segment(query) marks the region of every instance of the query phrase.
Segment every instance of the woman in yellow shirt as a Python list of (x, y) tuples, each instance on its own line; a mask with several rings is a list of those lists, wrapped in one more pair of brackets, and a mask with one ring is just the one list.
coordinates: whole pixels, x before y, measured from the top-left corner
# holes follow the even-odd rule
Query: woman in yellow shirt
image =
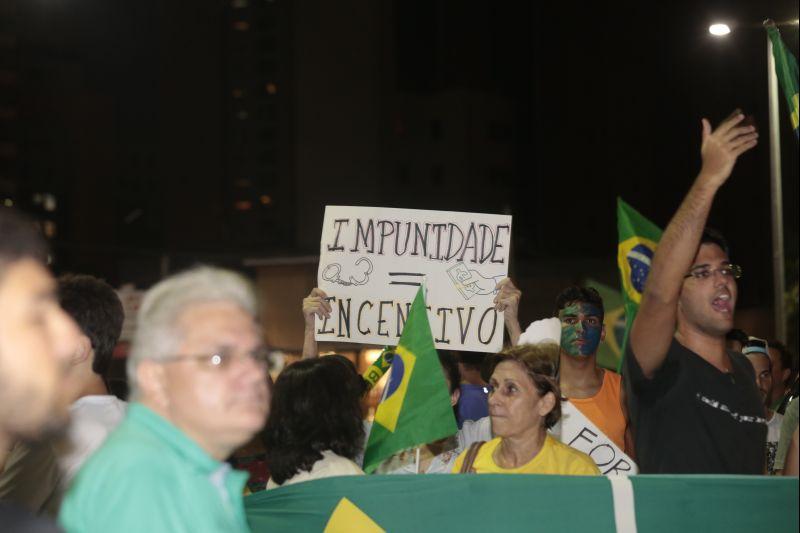
[(482, 444), (477, 443), (459, 456), (453, 468), (452, 472), (547, 474), (570, 475), (599, 475), (598, 468), (589, 456), (562, 443), (547, 434), (547, 430), (557, 423), (561, 415), (559, 390), (555, 362), (558, 358), (558, 346), (545, 344), (518, 346), (502, 352), (495, 360), (490, 382), (489, 411), (495, 438)]

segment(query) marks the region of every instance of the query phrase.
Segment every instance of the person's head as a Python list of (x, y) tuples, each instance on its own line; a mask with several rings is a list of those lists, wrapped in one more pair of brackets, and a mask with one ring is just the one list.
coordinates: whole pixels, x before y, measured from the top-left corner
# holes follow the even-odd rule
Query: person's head
[(65, 275), (58, 278), (58, 295), (61, 306), (77, 323), (82, 333), (82, 337), (79, 348), (73, 356), (73, 366), (87, 366), (86, 370), (105, 380), (110, 365), (113, 352), (120, 335), (124, 318), (123, 306), (114, 289), (101, 279), (88, 275)]
[(347, 385), (352, 394), (354, 394), (360, 398), (369, 390), (368, 384), (358, 371), (353, 361), (344, 355), (335, 353), (323, 356), (340, 363), (348, 371), (347, 374), (349, 378), (347, 381)]
[(558, 348), (553, 342), (533, 345), (527, 344), (508, 349), (500, 353), (498, 357), (492, 359), (494, 365), (489, 383), (490, 393), (488, 401), (493, 433), (500, 437), (512, 437), (523, 434), (531, 430), (544, 431), (554, 426), (561, 417), (560, 392), (556, 376)]
[(137, 318), (138, 323), (127, 365), (132, 400), (140, 401), (173, 423), (214, 457), (220, 458), (247, 441), (263, 426), (268, 410), (267, 365), (259, 327), (256, 322), (256, 302), (249, 283), (237, 273), (217, 268), (202, 266), (174, 275), (158, 283), (145, 294)]
[(771, 340), (768, 349), (770, 359), (772, 364), (773, 390), (773, 395), (772, 402), (776, 401), (783, 396), (785, 389), (789, 384), (793, 371), (793, 355), (784, 344), (776, 340)]
[(603, 301), (596, 289), (589, 287), (571, 286), (561, 292), (556, 300), (556, 314), (561, 322), (562, 330), (560, 343), (562, 352), (573, 357), (588, 357), (596, 354), (600, 343), (605, 338), (605, 329), (603, 324), (604, 314)]
[(486, 357), (486, 353), (476, 352), (465, 352), (457, 352), (458, 366), (461, 380), (476, 385), (485, 385), (485, 381), (482, 377), (482, 371)]
[(754, 369), (756, 383), (763, 400), (766, 404), (769, 401), (773, 387), (772, 366), (768, 351), (768, 346), (765, 340), (754, 337), (750, 337), (744, 347), (742, 352), (750, 362)]
[(447, 350), (437, 350), (439, 359), (445, 378), (450, 396), (451, 406), (456, 407), (460, 398), (460, 377), (458, 361), (454, 353)]
[(737, 295), (737, 279), (741, 274), (740, 268), (730, 262), (728, 245), (723, 236), (715, 230), (707, 227), (703, 233), (698, 250), (690, 268), (685, 277), (680, 294), (677, 317), (679, 329), (696, 332), (711, 337), (723, 337), (732, 329)]
[(274, 386), (269, 419), (263, 433), (271, 477), (276, 483), (281, 484), (301, 471), (310, 471), (314, 463), (322, 458), (322, 451), (330, 450), (338, 455), (353, 460), (363, 445), (364, 433), (360, 405), (360, 395), (345, 385), (353, 376), (343, 363), (329, 356), (299, 361), (285, 368), (278, 377)]
[(747, 333), (740, 329), (734, 328), (729, 331), (726, 335), (726, 344), (728, 349), (741, 353), (743, 348), (747, 342), (749, 337)]
[(32, 222), (10, 208), (0, 207), (0, 433), (23, 438), (35, 437), (50, 428), (59, 426), (66, 420), (68, 400), (61, 392), (60, 385), (66, 371), (66, 361), (76, 348), (79, 334), (75, 324), (57, 303), (55, 281), (46, 267), (47, 247)]

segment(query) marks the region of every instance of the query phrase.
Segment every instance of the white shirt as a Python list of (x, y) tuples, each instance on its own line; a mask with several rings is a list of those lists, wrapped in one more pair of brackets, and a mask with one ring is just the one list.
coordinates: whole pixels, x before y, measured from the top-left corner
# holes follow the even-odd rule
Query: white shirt
[(279, 487), (320, 478), (351, 475), (364, 475), (363, 471), (356, 463), (329, 450), (322, 451), (323, 458), (315, 462), (310, 471), (301, 471), (296, 474), (279, 485), (270, 478), (265, 489), (269, 490)]
[(93, 395), (80, 398), (70, 406), (70, 422), (65, 436), (56, 443), (55, 448), (58, 459), (59, 465), (63, 473), (62, 484), (63, 488), (67, 488), (82, 465), (91, 454), (98, 449), (110, 433), (114, 430), (124, 417), (128, 404), (112, 395)]
[(783, 415), (776, 412), (774, 412), (773, 416), (767, 423), (767, 442), (766, 446), (767, 460), (767, 473), (771, 474), (774, 468), (775, 461), (778, 444), (780, 437)]
[[(464, 421), (462, 428), (455, 434), (456, 444), (454, 449), (446, 451), (434, 457), (424, 473), (431, 474), (450, 474), (458, 456), (472, 444), (479, 441), (490, 441), (493, 437), (491, 430), (491, 417), (485, 417), (475, 421), (470, 420)], [(416, 457), (415, 448), (397, 453), (379, 465), (375, 473), (382, 474), (416, 474)]]

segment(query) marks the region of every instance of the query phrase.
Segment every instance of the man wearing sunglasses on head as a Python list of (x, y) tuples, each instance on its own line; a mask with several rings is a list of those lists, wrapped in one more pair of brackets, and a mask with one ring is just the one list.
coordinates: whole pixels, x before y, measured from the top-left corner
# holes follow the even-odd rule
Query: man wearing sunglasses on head
[(704, 228), (716, 193), (729, 177), (738, 157), (756, 145), (757, 134), (753, 126), (743, 126), (744, 115), (738, 110), (713, 132), (707, 119), (702, 121), (702, 168), (686, 197), (667, 227), (657, 248), (638, 312), (630, 332), (625, 361), (627, 396), (641, 473), (687, 473), (764, 474), (766, 423), (764, 405), (756, 388), (753, 368), (742, 354), (726, 350), (726, 334), (732, 329), (740, 268), (731, 262), (726, 241), (718, 232)]
[(248, 283), (234, 272), (208, 267), (199, 267), (163, 280), (146, 293), (138, 314), (138, 325), (128, 362), (131, 401), (125, 420), (80, 471), (61, 508), (59, 520), (67, 531), (96, 532), (149, 532), (248, 531), (241, 497), (248, 474), (232, 470), (224, 460), (262, 428), (267, 415), (269, 398), (266, 358), (255, 316), (256, 302)]

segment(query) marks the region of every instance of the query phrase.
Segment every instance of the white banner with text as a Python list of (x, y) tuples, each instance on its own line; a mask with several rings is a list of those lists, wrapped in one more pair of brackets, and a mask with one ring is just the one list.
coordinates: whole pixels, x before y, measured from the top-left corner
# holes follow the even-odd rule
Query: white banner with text
[(412, 302), (420, 285), (424, 283), (432, 333), (437, 349), (496, 352), (502, 348), (504, 325), (503, 314), (493, 309), (497, 283), (507, 276), (511, 235), (511, 216), (471, 213), (366, 207), (327, 206), (321, 236), (318, 287), (327, 293), (332, 310), (331, 318), (316, 320), (316, 340), (321, 341), (397, 345)]

